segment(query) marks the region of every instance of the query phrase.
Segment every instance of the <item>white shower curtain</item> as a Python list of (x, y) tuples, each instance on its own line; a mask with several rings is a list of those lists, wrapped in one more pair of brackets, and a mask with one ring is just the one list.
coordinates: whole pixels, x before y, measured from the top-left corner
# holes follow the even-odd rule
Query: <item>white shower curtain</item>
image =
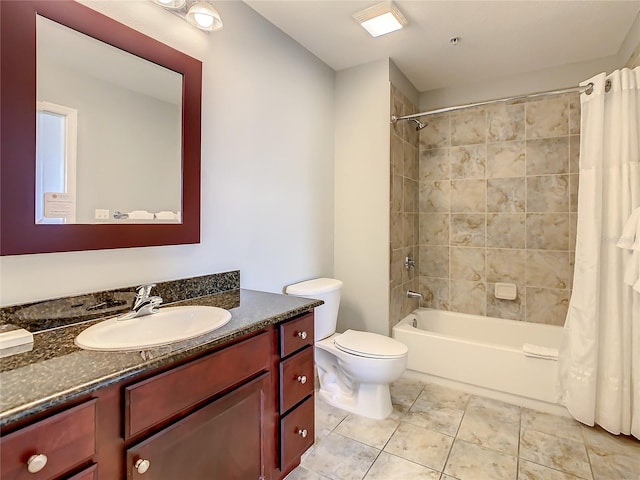
[[(581, 93), (581, 133), (577, 236), (573, 291), (566, 320), (559, 361), (562, 396), (566, 407), (577, 420), (588, 425), (598, 424), (613, 434), (630, 434), (640, 439), (640, 287), (637, 291), (624, 280), (640, 260), (640, 251), (635, 256), (632, 249), (617, 247), (625, 226), (640, 203), (640, 68), (616, 70), (610, 75), (600, 74), (582, 84), (594, 83), (594, 91), (589, 95)], [(609, 92), (605, 91), (605, 83), (610, 83)]]

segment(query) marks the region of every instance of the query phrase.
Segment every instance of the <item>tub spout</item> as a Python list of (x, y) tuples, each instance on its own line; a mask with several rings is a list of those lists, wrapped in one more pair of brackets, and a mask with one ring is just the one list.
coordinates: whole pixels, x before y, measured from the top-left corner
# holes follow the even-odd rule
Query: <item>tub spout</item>
[(424, 297), (423, 294), (409, 290), (407, 292), (407, 297), (410, 298), (416, 298), (422, 300), (420, 301), (424, 301)]

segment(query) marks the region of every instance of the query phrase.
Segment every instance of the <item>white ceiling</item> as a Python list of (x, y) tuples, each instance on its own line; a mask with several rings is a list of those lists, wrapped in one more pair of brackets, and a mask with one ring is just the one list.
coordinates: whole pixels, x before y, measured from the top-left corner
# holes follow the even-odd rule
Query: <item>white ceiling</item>
[[(383, 58), (391, 58), (394, 62), (420, 92), (446, 87), (469, 84), (469, 79), (485, 80), (558, 67), (617, 55), (640, 10), (640, 0), (590, 0), (540, 1), (526, 0), (494, 1), (478, 0), (472, 1), (400, 0), (394, 1), (410, 23), (404, 30), (373, 39), (352, 19), (351, 14), (380, 2), (355, 0), (244, 0), (247, 4), (335, 70), (339, 70)], [(450, 37), (462, 38), (457, 46), (450, 45)]]

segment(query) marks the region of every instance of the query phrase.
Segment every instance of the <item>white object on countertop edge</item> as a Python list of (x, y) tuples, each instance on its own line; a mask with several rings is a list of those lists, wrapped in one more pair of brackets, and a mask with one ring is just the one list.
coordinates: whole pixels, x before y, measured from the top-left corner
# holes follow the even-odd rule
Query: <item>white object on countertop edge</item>
[[(1, 358), (32, 350), (33, 346), (33, 334), (22, 328), (15, 327), (6, 331), (0, 331), (0, 358)], [(14, 326), (5, 326), (5, 328), (10, 328)]]
[(0, 333), (0, 350), (29, 343), (33, 343), (33, 334), (22, 328), (16, 328), (18, 327)]

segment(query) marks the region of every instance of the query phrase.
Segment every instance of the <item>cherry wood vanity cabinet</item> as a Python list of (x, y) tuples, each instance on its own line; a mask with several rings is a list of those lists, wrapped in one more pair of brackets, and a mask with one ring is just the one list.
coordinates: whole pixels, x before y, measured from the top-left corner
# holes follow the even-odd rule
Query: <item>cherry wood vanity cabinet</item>
[(306, 313), (288, 321), (267, 327), (214, 348), (201, 354), (125, 380), (90, 393), (50, 412), (46, 411), (3, 430), (0, 440), (0, 480), (7, 480), (145, 480), (280, 480), (300, 462), (300, 456), (313, 442), (313, 313)]
[(314, 420), (314, 315), (310, 313), (278, 325), (279, 347), (279, 358), (277, 368), (279, 373), (278, 394), (279, 398), (278, 417), (279, 448), (278, 455), (278, 475), (281, 479), (300, 463), (300, 457), (315, 441)]

